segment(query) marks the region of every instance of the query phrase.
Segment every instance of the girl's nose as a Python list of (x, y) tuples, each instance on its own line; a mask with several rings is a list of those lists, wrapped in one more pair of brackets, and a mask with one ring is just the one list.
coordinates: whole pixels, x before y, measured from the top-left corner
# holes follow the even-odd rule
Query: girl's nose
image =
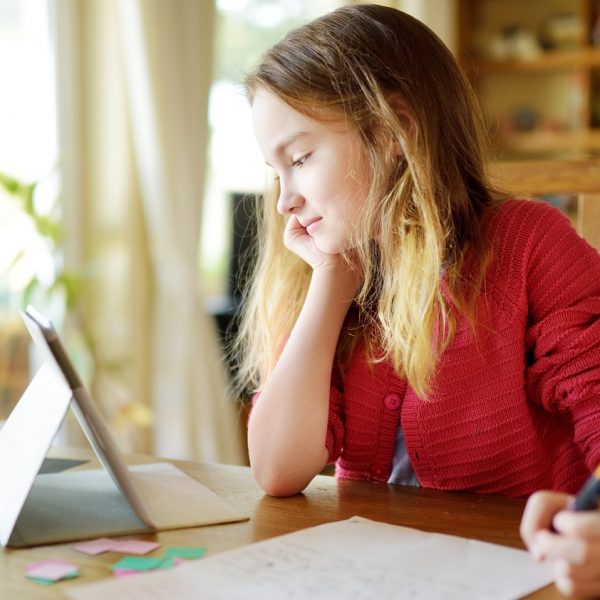
[(302, 196), (288, 187), (283, 186), (280, 181), (280, 194), (277, 203), (277, 209), (280, 214), (292, 214), (296, 208), (298, 208), (303, 204), (304, 200)]

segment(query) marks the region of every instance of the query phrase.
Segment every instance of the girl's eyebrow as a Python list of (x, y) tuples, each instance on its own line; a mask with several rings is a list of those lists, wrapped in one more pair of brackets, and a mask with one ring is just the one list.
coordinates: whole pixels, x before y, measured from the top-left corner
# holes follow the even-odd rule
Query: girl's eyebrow
[[(309, 132), (305, 131), (296, 131), (286, 137), (280, 142), (276, 145), (273, 152), (275, 156), (281, 156), (287, 148), (289, 146), (300, 138), (304, 136), (308, 135)], [(265, 161), (268, 166), (271, 166), (269, 162)]]

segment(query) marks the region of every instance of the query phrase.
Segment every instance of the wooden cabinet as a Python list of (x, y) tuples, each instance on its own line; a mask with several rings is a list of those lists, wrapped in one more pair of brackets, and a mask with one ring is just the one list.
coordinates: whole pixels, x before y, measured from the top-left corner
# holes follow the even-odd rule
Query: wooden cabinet
[(575, 158), (600, 154), (600, 0), (457, 0), (457, 55), (480, 97), (491, 128), (499, 144), (500, 157), (507, 159), (562, 157)]

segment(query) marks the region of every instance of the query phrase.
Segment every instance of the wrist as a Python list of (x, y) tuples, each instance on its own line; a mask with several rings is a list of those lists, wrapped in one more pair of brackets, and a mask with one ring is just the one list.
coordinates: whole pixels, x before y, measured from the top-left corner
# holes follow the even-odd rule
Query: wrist
[(361, 281), (360, 273), (342, 261), (338, 259), (337, 263), (332, 262), (320, 265), (313, 269), (311, 280), (311, 287), (315, 286), (328, 288), (338, 298), (344, 302), (350, 304), (354, 298)]

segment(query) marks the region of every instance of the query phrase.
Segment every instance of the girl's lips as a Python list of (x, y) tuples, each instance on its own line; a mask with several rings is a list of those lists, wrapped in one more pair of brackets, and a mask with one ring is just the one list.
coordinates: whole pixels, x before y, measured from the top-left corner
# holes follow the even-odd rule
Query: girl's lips
[(309, 235), (312, 235), (318, 227), (322, 221), (322, 218), (318, 218), (308, 223), (306, 227), (306, 230)]

